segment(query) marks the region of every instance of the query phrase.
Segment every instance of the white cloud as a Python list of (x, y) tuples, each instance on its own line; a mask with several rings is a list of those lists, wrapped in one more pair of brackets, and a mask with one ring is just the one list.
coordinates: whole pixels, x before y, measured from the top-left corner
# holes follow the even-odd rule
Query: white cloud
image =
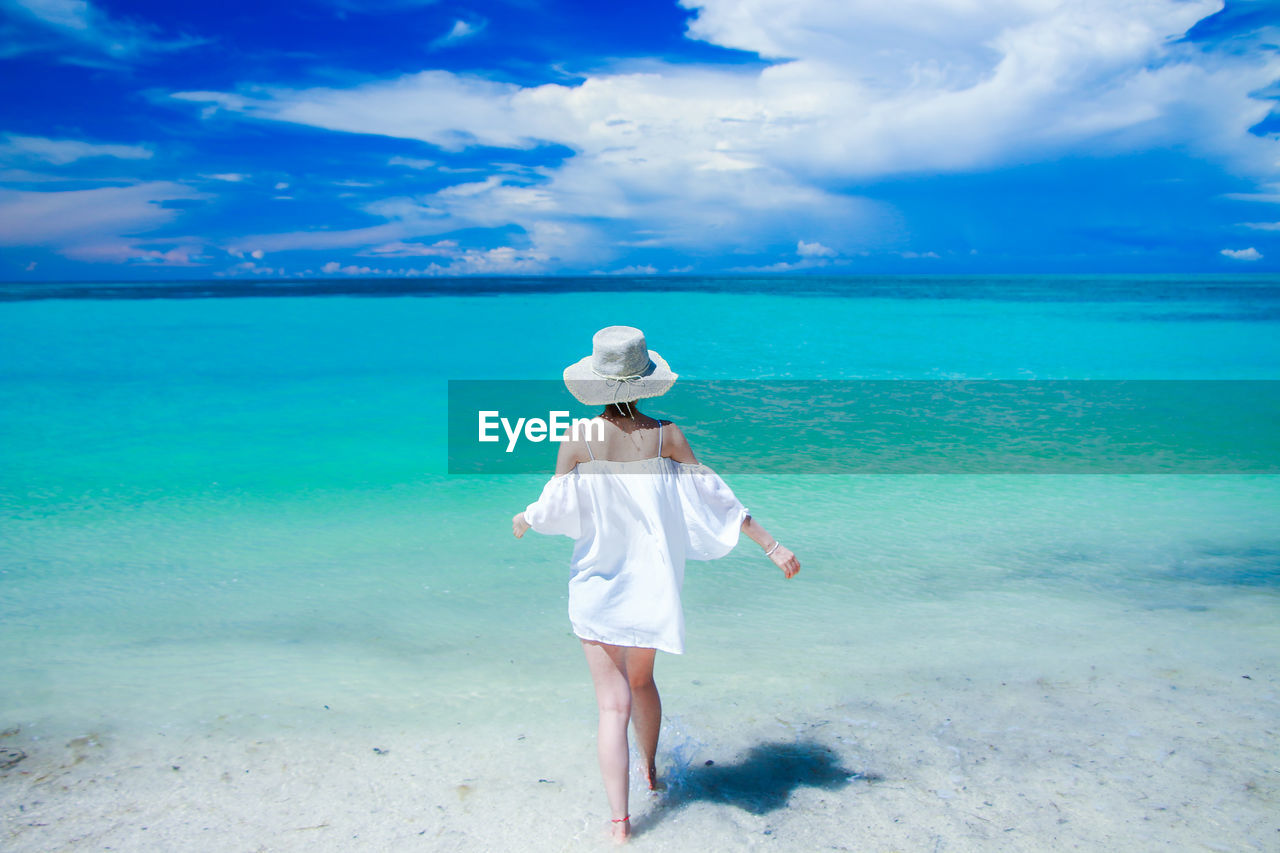
[(1280, 182), (1264, 182), (1259, 184), (1255, 192), (1245, 193), (1227, 193), (1222, 196), (1226, 199), (1265, 203), (1275, 203), (1280, 204)]
[(163, 206), (164, 202), (204, 198), (201, 194), (183, 185), (171, 182), (148, 182), (127, 186), (56, 192), (40, 192), (0, 189), (0, 220), (6, 224), (0, 231), (0, 245), (43, 245), (61, 248), (65, 253), (77, 247), (90, 247), (124, 242), (126, 235), (136, 235), (168, 223), (180, 212)]
[(413, 252), (401, 243), (380, 247), (381, 252), (369, 251), (360, 254), (374, 254), (380, 257), (439, 256), (445, 263), (433, 263), (424, 268), (395, 269), (365, 266), (329, 261), (322, 266), (321, 272), (334, 275), (363, 275), (367, 276), (396, 275), (429, 276), (438, 275), (475, 275), (544, 272), (549, 259), (545, 254), (532, 250), (524, 250), (508, 246), (501, 246), (489, 249), (461, 249), (455, 241), (445, 240)]
[(84, 0), (11, 0), (5, 5), (24, 11), (52, 27), (79, 32), (86, 32), (94, 28), (93, 18), (98, 12)]
[(899, 252), (900, 257), (907, 259), (938, 259), (941, 257), (934, 251), (918, 252), (909, 250)]
[(37, 172), (25, 169), (2, 169), (0, 173), (0, 183), (48, 183), (74, 181), (78, 183), (83, 182), (100, 180), (110, 183), (117, 183), (116, 179), (102, 179), (68, 175)]
[(191, 91), (191, 92), (172, 93), (169, 97), (179, 100), (205, 104), (200, 113), (201, 120), (207, 120), (215, 116), (221, 108), (225, 108), (233, 112), (241, 110), (247, 103), (245, 99), (235, 95), (206, 91)]
[(1263, 256), (1255, 247), (1251, 247), (1239, 250), (1227, 249), (1222, 249), (1221, 254), (1231, 259), (1247, 261), (1253, 261), (1261, 259)]
[(653, 265), (630, 265), (612, 271), (607, 274), (614, 275), (627, 276), (654, 275), (659, 271)]
[[(163, 39), (152, 26), (114, 19), (86, 0), (0, 0), (0, 8), (7, 8), (16, 18), (38, 26), (68, 42), (86, 47), (94, 54), (104, 54), (114, 60), (132, 59), (148, 53), (182, 50), (204, 43), (206, 39), (187, 36)], [(64, 51), (59, 51), (62, 61), (75, 64), (102, 65), (102, 61)], [(32, 39), (26, 39), (19, 52), (47, 47)]]
[(398, 221), (392, 221), (385, 224), (363, 228), (337, 231), (327, 230), (315, 230), (252, 235), (241, 238), (238, 243), (259, 245), (265, 251), (344, 249), (366, 247), (376, 244), (419, 236), (423, 231), (409, 223)]
[(1245, 227), (1257, 230), (1272, 231), (1280, 231), (1280, 222), (1250, 222), (1248, 223), (1240, 223)]
[(145, 238), (138, 236), (173, 221), (180, 211), (162, 206), (169, 201), (202, 199), (206, 197), (183, 185), (170, 182), (149, 182), (127, 186), (56, 192), (38, 192), (0, 189), (0, 220), (6, 224), (0, 231), (0, 245), (19, 246), (47, 246), (74, 260), (96, 263), (135, 263), (174, 266), (197, 266), (206, 260), (199, 237)]
[(833, 261), (826, 258), (809, 258), (793, 262), (782, 261), (771, 264), (763, 265), (740, 266), (733, 268), (732, 272), (755, 273), (767, 273), (792, 272), (826, 267), (833, 264), (842, 265), (847, 265), (850, 261), (843, 259)]
[(65, 165), (81, 159), (100, 157), (109, 157), (123, 159), (147, 159), (153, 156), (152, 150), (147, 146), (93, 143), (80, 140), (57, 140), (43, 137), (25, 136), (5, 133), (0, 144), (0, 160), (9, 161), (18, 159), (35, 160), (55, 165)]
[[(689, 36), (779, 60), (764, 68), (652, 64), (590, 74), (580, 84), (522, 86), (438, 69), (344, 88), (245, 87), (236, 93), (178, 92), (172, 97), (252, 118), (422, 141), (452, 152), (479, 145), (518, 150), (556, 143), (574, 151), (564, 162), (521, 174), (493, 173), (425, 196), (388, 198), (365, 210), (388, 219), (386, 224), (353, 231), (275, 235), (281, 246), (353, 247), (419, 239), (463, 228), (522, 228), (529, 236), (529, 253), (597, 267), (611, 259), (610, 246), (756, 250), (779, 234), (801, 230), (813, 239), (796, 245), (803, 261), (833, 257), (800, 250), (836, 240), (845, 254), (898, 249), (902, 238), (894, 210), (830, 187), (888, 175), (965, 171), (1058, 158), (1065, 152), (1128, 152), (1175, 146), (1260, 178), (1275, 174), (1276, 142), (1247, 132), (1270, 112), (1270, 101), (1249, 96), (1280, 76), (1280, 59), (1274, 51), (1207, 52), (1179, 39), (1194, 23), (1222, 7), (1218, 0), (921, 0), (903, 5), (864, 0), (684, 0), (693, 12)], [(406, 157), (390, 162), (417, 169)]]
[(351, 275), (366, 274), (373, 271), (368, 267), (358, 267), (354, 265), (349, 265), (345, 266), (335, 261), (331, 261), (324, 264), (321, 268), (321, 272), (327, 274), (344, 274)]
[(802, 259), (798, 261), (781, 261), (765, 265), (740, 266), (735, 268), (734, 272), (788, 272), (825, 267), (833, 264), (846, 265), (850, 262), (846, 259), (835, 260), (840, 253), (818, 241), (810, 242), (799, 240), (795, 252)]
[(400, 241), (396, 241), (368, 248), (357, 254), (383, 257), (448, 256), (454, 254), (458, 246), (457, 241), (447, 240), (442, 240), (429, 245), (418, 243), (407, 243)]
[(823, 245), (818, 242), (807, 242), (800, 240), (797, 245), (797, 253), (802, 257), (810, 258), (819, 257), (834, 257), (838, 254), (835, 250)]
[(223, 271), (215, 272), (216, 276), (239, 276), (243, 275), (264, 276), (279, 276), (287, 274), (285, 268), (261, 267), (253, 261), (244, 261)]
[[(973, 168), (1004, 157), (1128, 131), (1132, 143), (1192, 134), (1207, 144), (1241, 147), (1235, 136), (1267, 115), (1270, 103), (1247, 94), (1280, 74), (1276, 57), (1207, 56), (1171, 41), (1221, 5), (1212, 0), (1135, 0), (1121, 5), (1108, 0), (1004, 0), (981, 5), (945, 0), (900, 5), (854, 0), (839, 3), (781, 0), (699, 2), (690, 33), (714, 43), (797, 59), (752, 73), (655, 64), (646, 72), (591, 75), (578, 87), (555, 84), (527, 87), (435, 70), (344, 89), (259, 89), (252, 95), (188, 92), (173, 97), (214, 104), (260, 118), (423, 140), (454, 151), (473, 144), (526, 149), (544, 140), (569, 145), (585, 156), (614, 152), (613, 167), (690, 148), (679, 160), (690, 169), (747, 168), (771, 163), (799, 170), (802, 160), (828, 174), (874, 175), (906, 170)], [(1197, 122), (1217, 118), (1221, 131)]]
[(75, 260), (98, 263), (138, 263), (150, 265), (173, 266), (201, 266), (206, 259), (199, 244), (189, 244), (176, 246), (170, 249), (149, 249), (126, 242), (115, 241), (100, 243), (89, 243), (72, 246), (63, 250), (62, 254)]
[(275, 184), (274, 187), (275, 190), (283, 190), (288, 189), (290, 185), (286, 182), (280, 181)]
[(206, 179), (234, 183), (242, 182), (250, 178), (250, 175), (239, 173), (218, 173), (216, 174), (202, 174), (199, 176)]
[(450, 46), (477, 35), (484, 27), (486, 22), (481, 21), (473, 23), (457, 18), (448, 33), (432, 41), (431, 48), (438, 48)]
[(464, 274), (532, 273), (545, 270), (547, 257), (538, 251), (523, 250), (507, 246), (502, 246), (486, 250), (468, 250), (456, 257), (449, 270)]
[(429, 169), (435, 166), (437, 162), (426, 159), (409, 158), (398, 156), (393, 156), (388, 160), (388, 165), (398, 165), (417, 170), (424, 170)]

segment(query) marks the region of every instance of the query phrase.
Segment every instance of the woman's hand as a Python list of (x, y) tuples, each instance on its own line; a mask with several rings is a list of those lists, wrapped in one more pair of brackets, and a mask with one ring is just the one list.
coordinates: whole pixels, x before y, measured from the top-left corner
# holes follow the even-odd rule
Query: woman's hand
[(780, 544), (748, 513), (743, 519), (741, 530), (750, 538), (763, 548), (766, 554), (783, 572), (786, 578), (792, 578), (800, 569), (800, 565), (793, 552)]
[(769, 557), (783, 572), (788, 580), (800, 571), (800, 564), (792, 551), (780, 544)]
[(513, 524), (513, 533), (516, 539), (520, 539), (532, 527), (526, 522), (523, 511), (514, 516), (512, 520)]

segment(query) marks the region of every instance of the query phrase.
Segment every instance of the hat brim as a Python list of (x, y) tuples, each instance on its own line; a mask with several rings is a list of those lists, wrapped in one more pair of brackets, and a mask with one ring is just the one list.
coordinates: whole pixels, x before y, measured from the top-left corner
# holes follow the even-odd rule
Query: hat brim
[(596, 375), (592, 369), (592, 357), (588, 356), (564, 369), (563, 376), (566, 387), (577, 400), (586, 405), (604, 405), (617, 402), (627, 402), (659, 396), (666, 393), (674, 384), (678, 376), (657, 352), (649, 349), (650, 369), (638, 379), (627, 381), (606, 380)]

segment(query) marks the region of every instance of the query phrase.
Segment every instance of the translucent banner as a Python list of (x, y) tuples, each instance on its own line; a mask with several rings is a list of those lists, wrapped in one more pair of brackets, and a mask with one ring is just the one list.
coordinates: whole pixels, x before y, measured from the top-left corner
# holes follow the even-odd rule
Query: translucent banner
[[(1280, 474), (1280, 380), (986, 380), (680, 381), (665, 395), (636, 403), (645, 414), (673, 421), (683, 430), (699, 460), (723, 473), (876, 474)], [(461, 475), (553, 472), (558, 446), (576, 419), (592, 419), (602, 408), (579, 405), (560, 381), (450, 380), (448, 473)]]

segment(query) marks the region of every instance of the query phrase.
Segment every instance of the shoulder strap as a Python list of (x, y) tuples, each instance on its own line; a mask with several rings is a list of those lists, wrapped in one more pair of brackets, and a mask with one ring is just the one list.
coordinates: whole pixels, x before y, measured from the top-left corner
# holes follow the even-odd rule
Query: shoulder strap
[(663, 425), (660, 419), (659, 424), (658, 449), (658, 456), (661, 457), (662, 455), (662, 429)]
[(592, 449), (591, 451), (590, 443), (589, 439), (584, 438), (584, 442), (587, 448), (589, 454), (592, 461), (594, 461), (594, 455)]

